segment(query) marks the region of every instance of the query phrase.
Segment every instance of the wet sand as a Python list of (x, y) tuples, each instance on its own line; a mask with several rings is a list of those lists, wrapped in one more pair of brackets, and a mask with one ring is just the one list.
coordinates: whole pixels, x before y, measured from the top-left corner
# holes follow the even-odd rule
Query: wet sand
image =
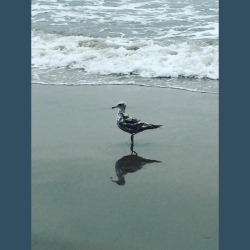
[[(32, 250), (98, 250), (132, 250), (136, 249), (147, 250), (214, 250), (218, 249), (218, 95), (214, 94), (195, 93), (179, 90), (141, 87), (135, 86), (68, 86), (36, 85), (32, 84)], [(135, 136), (135, 150), (137, 154), (130, 156), (130, 135), (120, 130), (116, 124), (116, 111), (110, 108), (122, 100), (126, 101), (128, 114), (150, 123), (163, 124), (162, 128), (143, 132)], [(117, 183), (111, 180), (122, 180)]]

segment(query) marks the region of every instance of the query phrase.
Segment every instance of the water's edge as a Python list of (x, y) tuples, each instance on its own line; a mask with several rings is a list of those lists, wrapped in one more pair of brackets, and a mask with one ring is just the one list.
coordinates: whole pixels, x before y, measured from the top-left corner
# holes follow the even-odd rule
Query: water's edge
[(37, 82), (31, 82), (31, 84), (38, 85), (44, 85), (63, 86), (136, 86), (152, 88), (172, 89), (176, 90), (180, 90), (190, 92), (206, 94), (219, 94), (219, 92), (214, 92), (198, 90), (190, 89), (182, 87), (178, 87), (166, 86), (157, 85), (151, 86), (153, 85), (139, 84), (126, 84), (108, 83), (110, 84), (105, 83), (99, 84), (100, 83), (92, 84), (93, 83), (87, 84), (77, 84), (63, 83), (57, 84), (59, 83), (55, 83)]

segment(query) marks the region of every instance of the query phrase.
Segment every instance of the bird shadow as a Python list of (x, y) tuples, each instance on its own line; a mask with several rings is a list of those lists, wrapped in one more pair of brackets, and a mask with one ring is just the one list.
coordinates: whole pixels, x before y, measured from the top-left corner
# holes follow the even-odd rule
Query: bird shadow
[(131, 153), (128, 155), (123, 156), (123, 157), (116, 161), (115, 166), (115, 170), (117, 178), (117, 180), (114, 180), (111, 176), (111, 181), (119, 185), (125, 185), (126, 181), (125, 180), (125, 175), (129, 173), (133, 173), (141, 169), (147, 164), (156, 163), (160, 163), (161, 161), (144, 158), (138, 155), (134, 150), (133, 145), (131, 145), (130, 149)]

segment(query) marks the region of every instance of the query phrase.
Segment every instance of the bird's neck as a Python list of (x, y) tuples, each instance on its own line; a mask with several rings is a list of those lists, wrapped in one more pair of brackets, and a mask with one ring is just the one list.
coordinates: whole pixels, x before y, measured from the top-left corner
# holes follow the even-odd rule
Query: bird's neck
[(119, 109), (118, 114), (118, 116), (120, 116), (125, 113), (125, 108), (123, 109)]

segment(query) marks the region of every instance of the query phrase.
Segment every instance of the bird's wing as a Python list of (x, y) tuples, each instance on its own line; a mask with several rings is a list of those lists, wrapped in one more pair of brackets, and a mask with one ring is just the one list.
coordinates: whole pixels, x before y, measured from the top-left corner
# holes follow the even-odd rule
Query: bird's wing
[(121, 118), (118, 122), (118, 126), (123, 130), (132, 134), (135, 134), (144, 131), (144, 130), (153, 129), (160, 127), (162, 125), (156, 125), (150, 124), (143, 122), (137, 118), (131, 117), (127, 114), (123, 113), (121, 116)]
[(123, 115), (122, 113), (122, 117), (125, 122), (134, 123), (135, 123), (142, 121), (134, 117), (129, 116), (129, 115), (124, 113)]
[(123, 122), (131, 124), (139, 123), (142, 121), (138, 119), (130, 116), (129, 115), (124, 113), (122, 116), (123, 120)]

